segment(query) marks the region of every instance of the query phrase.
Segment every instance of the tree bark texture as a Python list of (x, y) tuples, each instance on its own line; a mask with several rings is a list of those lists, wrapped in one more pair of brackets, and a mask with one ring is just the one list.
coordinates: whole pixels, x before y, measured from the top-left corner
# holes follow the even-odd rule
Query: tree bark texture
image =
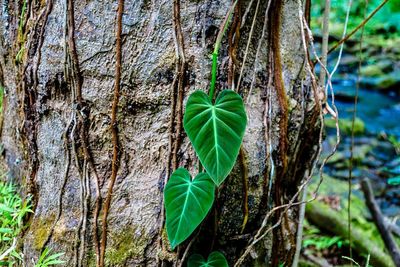
[[(189, 241), (174, 252), (168, 251), (165, 231), (159, 231), (163, 218), (162, 194), (166, 178), (176, 167), (183, 166), (194, 172), (198, 162), (182, 127), (182, 116), (187, 96), (196, 89), (207, 91), (209, 87), (211, 63), (210, 57), (218, 30), (231, 4), (231, 0), (173, 0), (126, 0), (122, 18), (122, 61), (118, 110), (115, 123), (110, 124), (115, 85), (117, 1), (35, 0), (0, 0), (0, 85), (5, 88), (1, 141), (4, 148), (2, 158), (10, 179), (19, 184), (23, 193), (32, 198), (34, 212), (27, 221), (28, 226), (20, 243), (28, 267), (46, 246), (64, 254), (65, 266), (96, 266), (99, 262), (100, 241), (103, 227), (104, 203), (108, 192), (113, 163), (117, 164), (118, 170), (108, 215), (105, 254), (105, 266), (156, 266), (157, 258), (165, 267), (181, 257)], [(212, 211), (197, 233), (188, 254), (199, 252), (207, 256), (211, 250), (218, 250), (224, 253), (232, 265), (239, 257), (259, 228), (265, 215), (271, 208), (287, 203), (297, 191), (300, 183), (311, 168), (317, 151), (320, 128), (319, 111), (305, 66), (306, 58), (302, 43), (298, 0), (272, 1), (267, 14), (268, 1), (241, 1), (238, 5), (220, 51), (217, 90), (237, 87), (241, 66), (245, 65), (238, 92), (243, 96), (248, 116), (248, 124), (242, 149), (234, 170), (217, 193), (218, 198)], [(295, 249), (298, 206), (283, 214), (282, 224), (256, 246), (246, 259), (244, 266), (290, 265)], [(118, 160), (113, 162), (112, 133), (115, 128), (118, 135)], [(255, 16), (255, 22), (247, 56), (245, 52)], [(275, 213), (269, 222), (272, 226), (278, 219), (282, 210)]]

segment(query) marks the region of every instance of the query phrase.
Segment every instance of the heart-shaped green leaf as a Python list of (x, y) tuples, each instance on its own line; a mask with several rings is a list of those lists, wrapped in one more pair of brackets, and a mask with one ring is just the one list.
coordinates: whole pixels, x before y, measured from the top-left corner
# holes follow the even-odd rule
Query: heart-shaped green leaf
[(197, 254), (192, 255), (189, 259), (188, 262), (188, 267), (228, 267), (228, 265), (227, 261), (225, 257), (222, 253), (215, 251), (208, 256), (207, 262), (201, 255)]
[(195, 91), (188, 99), (184, 116), (184, 128), (202, 164), (216, 185), (220, 185), (231, 171), (234, 165), (239, 152), (246, 126), (247, 118), (242, 99), (238, 94), (231, 90), (224, 90), (218, 96), (214, 105), (211, 102), (206, 94), (201, 91)]
[(214, 193), (215, 185), (207, 173), (199, 173), (194, 180), (192, 180), (189, 172), (183, 168), (178, 168), (171, 176), (165, 188), (164, 194), (166, 213), (166, 225), (168, 237), (172, 248), (173, 249), (189, 237), (206, 216), (212, 206), (214, 199)]

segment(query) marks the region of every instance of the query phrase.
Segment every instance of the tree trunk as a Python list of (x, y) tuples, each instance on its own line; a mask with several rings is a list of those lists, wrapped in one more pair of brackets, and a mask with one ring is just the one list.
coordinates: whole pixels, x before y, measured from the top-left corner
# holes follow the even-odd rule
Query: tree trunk
[[(116, 124), (111, 125), (111, 112), (114, 99), (116, 58), (117, 1), (31, 0), (24, 1), (0, 0), (0, 85), (4, 88), (2, 142), (4, 149), (2, 157), (10, 178), (19, 184), (23, 193), (32, 198), (34, 213), (27, 220), (28, 227), (21, 238), (20, 247), (24, 253), (26, 266), (31, 266), (46, 246), (64, 254), (65, 266), (98, 266), (105, 204), (109, 189), (113, 162), (119, 168), (111, 196), (111, 204), (107, 217), (105, 266), (156, 266), (157, 262), (167, 266), (181, 258), (189, 242), (184, 243), (176, 252), (169, 251), (164, 231), (160, 231), (163, 219), (162, 193), (165, 179), (176, 167), (183, 166), (194, 172), (198, 162), (182, 127), (182, 116), (187, 96), (196, 89), (207, 91), (209, 87), (211, 64), (210, 57), (218, 30), (231, 4), (231, 0), (179, 1), (126, 0), (122, 20), (122, 71)], [(218, 199), (203, 225), (190, 240), (194, 240), (188, 254), (200, 253), (206, 256), (213, 250), (220, 250), (233, 266), (255, 235), (268, 211), (277, 206), (288, 203), (311, 168), (317, 151), (320, 129), (319, 110), (305, 65), (307, 61), (302, 43), (298, 0), (272, 1), (267, 14), (268, 1), (241, 0), (238, 5), (220, 51), (217, 90), (236, 87), (244, 99), (248, 116), (248, 124), (241, 152), (233, 172), (218, 191)], [(290, 266), (295, 249), (298, 207), (294, 206), (285, 213), (279, 209), (267, 223), (272, 226), (282, 214), (283, 222), (254, 247), (242, 266)], [(113, 129), (118, 135), (118, 146), (114, 147), (112, 136)], [(113, 161), (113, 148), (117, 148), (117, 160)], [(238, 86), (242, 63), (245, 67)], [(251, 37), (247, 56), (245, 46)]]

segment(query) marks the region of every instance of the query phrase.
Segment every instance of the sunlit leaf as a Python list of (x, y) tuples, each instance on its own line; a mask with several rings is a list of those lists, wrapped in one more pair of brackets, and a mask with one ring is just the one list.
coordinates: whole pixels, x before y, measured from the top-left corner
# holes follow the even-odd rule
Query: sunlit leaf
[(231, 90), (224, 90), (218, 96), (214, 104), (212, 104), (207, 95), (201, 91), (194, 92), (188, 99), (184, 116), (184, 128), (202, 164), (216, 185), (220, 185), (231, 171), (236, 161), (243, 138), (247, 122), (247, 118), (242, 99), (238, 94)]

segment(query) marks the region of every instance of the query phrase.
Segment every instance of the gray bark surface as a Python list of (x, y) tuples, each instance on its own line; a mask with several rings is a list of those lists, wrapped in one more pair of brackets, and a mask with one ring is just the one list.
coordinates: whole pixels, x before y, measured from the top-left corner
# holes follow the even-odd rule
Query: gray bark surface
[[(20, 184), (22, 192), (33, 197), (35, 209), (20, 244), (28, 267), (38, 257), (44, 245), (64, 254), (65, 266), (95, 266), (96, 261), (93, 237), (93, 213), (96, 197), (96, 178), (89, 162), (83, 162), (83, 143), (79, 134), (79, 126), (74, 115), (78, 110), (85, 119), (89, 148), (99, 179), (103, 200), (106, 196), (111, 170), (112, 146), (111, 141), (110, 114), (113, 96), (115, 60), (115, 24), (117, 3), (109, 1), (74, 1), (75, 40), (82, 81), (83, 109), (74, 100), (74, 70), (66, 59), (69, 53), (65, 48), (66, 7), (69, 0), (29, 1), (24, 22), (20, 19), (22, 4), (17, 1), (0, 0), (0, 83), (5, 89), (1, 142), (4, 147), (3, 158), (10, 178)], [(279, 161), (282, 113), (271, 74), (269, 32), (261, 39), (267, 3), (261, 2), (239, 92), (247, 103), (248, 124), (244, 141), (244, 162), (238, 163), (220, 190), (216, 210), (218, 216), (215, 227), (213, 211), (202, 228), (200, 238), (190, 250), (208, 255), (209, 243), (225, 254), (232, 265), (249, 242), (248, 236), (254, 235), (267, 211), (277, 203), (274, 192), (281, 191), (281, 204), (287, 203), (297, 190), (299, 184), (310, 169), (318, 146), (319, 127), (317, 110), (308, 75), (304, 69), (305, 57), (302, 44), (297, 0), (285, 0), (283, 4), (280, 23), (280, 49), (283, 83), (288, 98), (287, 165), (277, 189), (275, 181)], [(158, 240), (163, 184), (171, 151), (170, 134), (170, 118), (178, 116), (178, 109), (171, 109), (176, 59), (176, 49), (172, 16), (173, 1), (126, 0), (123, 18), (121, 91), (118, 116), (120, 166), (109, 213), (106, 255), (106, 266), (156, 266)], [(211, 63), (210, 56), (218, 29), (231, 4), (230, 0), (210, 1), (182, 0), (180, 12), (187, 66), (184, 78), (184, 103), (191, 92), (197, 89), (207, 91), (209, 86)], [(273, 243), (288, 255), (292, 255), (295, 249), (291, 240), (295, 241), (298, 207), (289, 210), (280, 229), (260, 243), (248, 259), (245, 266), (275, 265), (271, 260)], [(237, 58), (241, 65), (255, 11), (256, 1), (240, 1), (243, 16)], [(186, 166), (195, 174), (197, 160), (186, 136), (183, 132), (177, 156), (179, 166)], [(217, 89), (227, 88), (228, 44), (225, 36), (220, 53)], [(248, 174), (248, 198), (249, 218), (243, 234), (241, 230), (243, 219), (243, 183), (244, 167)], [(15, 58), (23, 46), (22, 61), (17, 63)], [(255, 59), (259, 39), (262, 43), (257, 63)], [(234, 71), (236, 81), (240, 73), (240, 65)], [(83, 168), (84, 180), (79, 174), (79, 166)], [(22, 22), (24, 28), (20, 34), (18, 28)], [(253, 73), (256, 77), (252, 86)]]

